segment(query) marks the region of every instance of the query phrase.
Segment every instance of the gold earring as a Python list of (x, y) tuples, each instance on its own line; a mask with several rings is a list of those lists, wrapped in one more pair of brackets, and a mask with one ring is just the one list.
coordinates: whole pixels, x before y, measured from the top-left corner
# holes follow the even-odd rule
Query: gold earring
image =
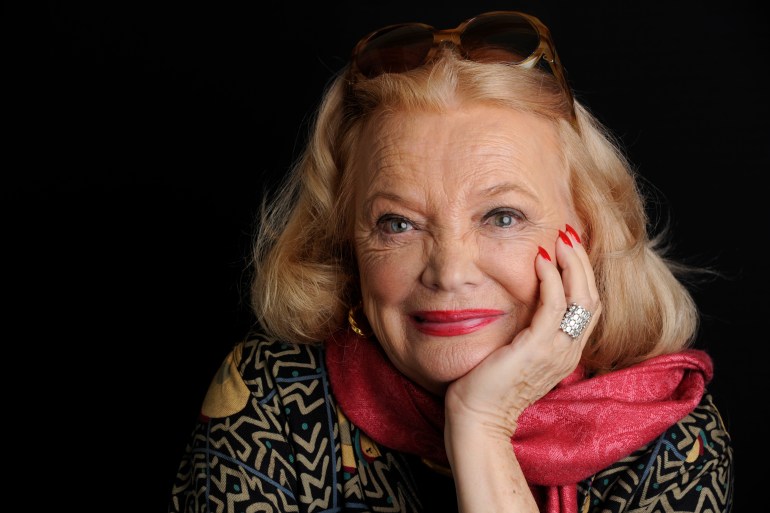
[(359, 326), (355, 318), (356, 312), (362, 309), (362, 303), (350, 307), (348, 314), (348, 322), (352, 330), (358, 335), (365, 338), (369, 336), (371, 333), (364, 332)]

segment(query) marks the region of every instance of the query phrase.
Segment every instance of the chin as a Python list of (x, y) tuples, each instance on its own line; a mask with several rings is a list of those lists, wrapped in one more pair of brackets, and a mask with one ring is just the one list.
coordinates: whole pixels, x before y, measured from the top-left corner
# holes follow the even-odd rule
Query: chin
[(438, 347), (433, 347), (419, 355), (415, 355), (419, 368), (412, 374), (419, 374), (412, 379), (434, 393), (443, 393), (448, 385), (467, 374), (483, 361), (489, 355), (504, 344), (494, 344), (490, 342), (484, 342), (469, 340), (465, 340), (450, 344), (443, 343)]

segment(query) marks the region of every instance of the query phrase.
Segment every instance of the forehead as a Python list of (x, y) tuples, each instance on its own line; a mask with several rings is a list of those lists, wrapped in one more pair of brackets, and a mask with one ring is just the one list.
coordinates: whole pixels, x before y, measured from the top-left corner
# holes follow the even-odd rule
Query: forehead
[(420, 184), (426, 182), (447, 186), (454, 178), (458, 187), (510, 179), (527, 187), (565, 192), (568, 179), (568, 170), (554, 124), (535, 115), (504, 107), (477, 104), (455, 107), (441, 111), (415, 111), (401, 110), (378, 116), (369, 122), (363, 134), (356, 161), (359, 184), (367, 189), (402, 183)]

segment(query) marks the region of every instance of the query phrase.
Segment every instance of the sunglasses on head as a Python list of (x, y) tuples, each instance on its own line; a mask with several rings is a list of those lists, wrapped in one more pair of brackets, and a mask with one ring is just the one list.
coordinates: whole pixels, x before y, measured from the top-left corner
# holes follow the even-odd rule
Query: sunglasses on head
[(574, 119), (574, 99), (563, 69), (557, 55), (547, 27), (536, 17), (515, 11), (496, 11), (481, 14), (465, 21), (453, 29), (438, 30), (431, 26), (419, 23), (406, 23), (387, 26), (371, 33), (359, 41), (352, 52), (351, 70), (366, 78), (373, 78), (385, 73), (401, 73), (417, 68), (430, 61), (442, 45), (452, 44), (465, 59), (479, 62), (512, 64), (529, 68), (537, 67), (550, 72), (558, 81), (572, 106)]

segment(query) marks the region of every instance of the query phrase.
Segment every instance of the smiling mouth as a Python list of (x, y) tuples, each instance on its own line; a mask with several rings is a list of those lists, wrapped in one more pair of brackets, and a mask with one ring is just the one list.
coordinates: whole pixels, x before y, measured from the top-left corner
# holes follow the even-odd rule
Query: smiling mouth
[(414, 327), (419, 331), (428, 335), (441, 336), (457, 336), (474, 332), (494, 322), (503, 316), (504, 311), (493, 309), (470, 309), (468, 310), (434, 311), (421, 311), (412, 313), (411, 317)]

